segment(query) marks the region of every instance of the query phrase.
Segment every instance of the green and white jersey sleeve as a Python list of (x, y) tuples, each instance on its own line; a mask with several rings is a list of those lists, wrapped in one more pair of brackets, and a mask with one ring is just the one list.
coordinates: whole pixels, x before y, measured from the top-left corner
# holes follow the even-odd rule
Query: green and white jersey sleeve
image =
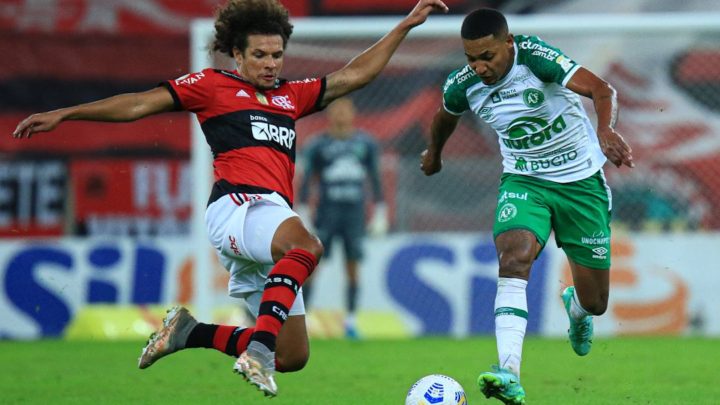
[(534, 36), (515, 36), (515, 60), (509, 73), (495, 84), (485, 85), (468, 64), (450, 74), (443, 88), (443, 103), (445, 110), (454, 115), (470, 110), (493, 128), (498, 135), (503, 162), (504, 172), (527, 175), (562, 183), (580, 180), (591, 176), (601, 168), (606, 160), (600, 148), (596, 133), (583, 107), (579, 96), (565, 87), (580, 66), (560, 51)]
[(454, 115), (460, 115), (469, 108), (466, 90), (469, 86), (476, 84), (481, 81), (475, 73), (473, 69), (468, 65), (463, 68), (452, 72), (448, 77), (443, 87), (443, 105), (446, 111)]

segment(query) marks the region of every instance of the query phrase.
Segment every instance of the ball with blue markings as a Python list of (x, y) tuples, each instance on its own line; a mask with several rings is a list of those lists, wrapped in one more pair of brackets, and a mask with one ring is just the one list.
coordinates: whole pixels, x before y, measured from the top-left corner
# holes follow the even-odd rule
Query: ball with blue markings
[(467, 399), (463, 388), (457, 381), (450, 377), (439, 374), (433, 374), (422, 378), (412, 385), (406, 397), (405, 405), (467, 405)]

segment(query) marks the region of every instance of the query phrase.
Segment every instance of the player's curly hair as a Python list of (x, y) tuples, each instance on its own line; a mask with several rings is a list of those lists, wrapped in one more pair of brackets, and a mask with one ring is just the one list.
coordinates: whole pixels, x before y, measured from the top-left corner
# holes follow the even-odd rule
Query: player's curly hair
[(229, 0), (225, 5), (217, 10), (215, 24), (215, 38), (212, 44), (212, 50), (233, 57), (233, 48), (237, 47), (242, 53), (248, 47), (248, 35), (254, 34), (273, 35), (280, 35), (283, 39), (283, 44), (285, 48), (294, 28), (290, 23), (288, 10), (277, 0)]

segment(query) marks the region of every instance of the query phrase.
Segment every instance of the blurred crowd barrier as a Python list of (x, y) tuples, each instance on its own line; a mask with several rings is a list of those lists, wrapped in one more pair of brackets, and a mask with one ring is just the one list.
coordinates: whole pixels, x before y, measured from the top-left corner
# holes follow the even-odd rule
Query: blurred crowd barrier
[[(32, 339), (62, 337), (72, 339), (142, 339), (159, 326), (165, 309), (180, 302), (194, 310), (193, 256), (196, 252), (184, 238), (131, 239), (65, 238), (58, 240), (18, 240), (0, 244), (0, 339)], [(498, 265), (490, 233), (434, 233), (394, 235), (366, 241), (367, 256), (361, 265), (357, 319), (360, 335), (365, 338), (402, 338), (432, 335), (466, 336), (492, 334), (494, 326), (494, 302)], [(594, 321), (597, 336), (645, 335), (681, 335), (720, 336), (720, 317), (715, 316), (720, 300), (714, 290), (720, 283), (720, 274), (706, 265), (720, 259), (718, 234), (677, 234), (670, 238), (661, 234), (620, 234), (614, 235), (610, 303), (606, 314)], [(551, 241), (535, 263), (528, 288), (528, 334), (557, 337), (565, 336), (568, 321), (559, 295), (570, 282), (570, 271), (563, 253)], [(313, 276), (316, 290), (307, 306), (309, 335), (319, 338), (343, 337), (343, 285), (342, 256), (336, 253), (324, 260)], [(238, 302), (227, 297), (227, 273), (217, 265), (211, 273), (210, 314), (202, 320), (216, 323), (246, 325), (254, 323)]]

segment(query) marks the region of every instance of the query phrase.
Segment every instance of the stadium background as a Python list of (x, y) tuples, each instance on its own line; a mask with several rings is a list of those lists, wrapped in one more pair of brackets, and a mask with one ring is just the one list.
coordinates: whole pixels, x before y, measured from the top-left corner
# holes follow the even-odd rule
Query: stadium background
[[(18, 0), (0, 3), (0, 133), (0, 208), (0, 337), (8, 339), (67, 338), (135, 338), (146, 335), (157, 323), (161, 308), (175, 302), (192, 303), (197, 292), (193, 286), (193, 249), (189, 241), (194, 176), (191, 167), (191, 117), (185, 114), (168, 114), (127, 124), (65, 123), (54, 133), (19, 142), (9, 137), (17, 122), (30, 113), (85, 102), (123, 92), (144, 90), (188, 72), (190, 64), (189, 21), (208, 16), (216, 1), (170, 1)], [(635, 148), (637, 169), (606, 169), (614, 194), (614, 246), (613, 295), (609, 312), (598, 324), (599, 334), (720, 335), (720, 303), (712, 287), (720, 284), (717, 270), (720, 220), (720, 49), (717, 31), (682, 36), (549, 37), (545, 38), (610, 81), (619, 90), (621, 110), (620, 130)], [(431, 334), (464, 336), (491, 333), (496, 262), (489, 234), (500, 166), (495, 135), (468, 115), (448, 145), (443, 175), (424, 179), (417, 167), (429, 121), (439, 99), (439, 88), (448, 72), (465, 63), (458, 39), (449, 38), (407, 40), (379, 80), (353, 96), (361, 112), (357, 125), (373, 133), (383, 147), (384, 186), (391, 211), (392, 227), (388, 237), (368, 241), (367, 259), (363, 265), (361, 331), (368, 337), (398, 337)], [(598, 13), (598, 19), (663, 11), (718, 12), (720, 7), (709, 2), (636, 1), (614, 2), (598, 10), (590, 1), (448, 1), (452, 11), (461, 14), (482, 4), (519, 14), (556, 13), (559, 23), (577, 13)], [(551, 243), (536, 265), (530, 289), (531, 333), (562, 336), (566, 322), (557, 296), (568, 276), (563, 256)], [(376, 39), (342, 39), (340, 33), (329, 41), (291, 40), (284, 77), (301, 78), (335, 70)], [(341, 283), (338, 255), (334, 254), (321, 270), (310, 326), (315, 337), (332, 337), (340, 334)], [(294, 17), (405, 13), (416, 1), (306, 1), (286, 2)], [(238, 319), (244, 316), (224, 295), (224, 273), (218, 269), (211, 283), (214, 320)], [(319, 113), (298, 123), (299, 149), (325, 124)]]

